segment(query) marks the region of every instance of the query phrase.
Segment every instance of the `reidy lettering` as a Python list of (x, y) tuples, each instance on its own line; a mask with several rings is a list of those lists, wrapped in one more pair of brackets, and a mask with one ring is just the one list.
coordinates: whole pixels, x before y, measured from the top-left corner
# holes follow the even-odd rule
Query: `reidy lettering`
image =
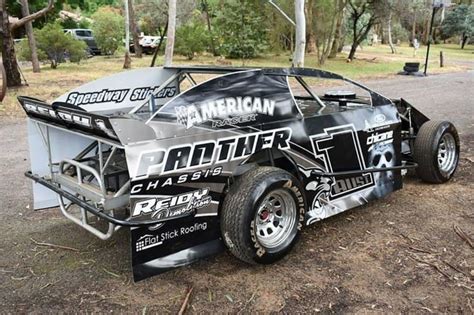
[(239, 117), (243, 115), (254, 114), (263, 114), (273, 116), (275, 107), (275, 101), (269, 99), (257, 97), (245, 96), (243, 97), (233, 97), (223, 98), (201, 104), (194, 104), (187, 106), (181, 106), (176, 108), (177, 122), (183, 125), (188, 129), (192, 127), (215, 119), (216, 118), (223, 119), (231, 117)]
[(119, 103), (123, 102), (126, 96), (130, 89), (126, 89), (112, 90), (104, 89), (99, 92), (91, 92), (83, 93), (73, 92), (69, 94), (67, 98), (66, 103), (78, 106), (80, 105), (100, 103), (111, 102)]

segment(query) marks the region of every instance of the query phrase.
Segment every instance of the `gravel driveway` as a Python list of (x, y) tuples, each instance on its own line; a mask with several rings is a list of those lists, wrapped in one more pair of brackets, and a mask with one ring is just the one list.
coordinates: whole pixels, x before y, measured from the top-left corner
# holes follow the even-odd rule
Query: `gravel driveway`
[[(446, 119), (454, 122), (461, 134), (462, 144), (461, 164), (453, 181), (441, 186), (423, 184), (415, 178), (407, 178), (405, 188), (379, 201), (338, 215), (304, 230), (301, 240), (290, 255), (275, 265), (251, 267), (224, 253), (197, 263), (135, 284), (131, 280), (128, 232), (123, 231), (107, 242), (100, 241), (62, 217), (57, 209), (31, 212), (31, 184), (23, 175), (29, 164), (25, 119), (0, 119), (0, 167), (4, 175), (0, 185), (1, 236), (0, 245), (0, 309), (2, 313), (31, 312), (35, 313), (56, 312), (102, 311), (177, 313), (188, 289), (193, 287), (188, 310), (195, 312), (242, 312), (260, 311), (351, 313), (409, 313), (455, 312), (474, 313), (474, 250), (454, 230), (455, 226), (474, 238), (474, 187), (473, 183), (474, 139), (474, 71), (462, 73), (440, 75), (423, 78), (400, 77), (396, 79), (365, 82), (389, 97), (403, 97), (433, 119)], [(62, 248), (38, 245), (45, 242), (68, 247)]]

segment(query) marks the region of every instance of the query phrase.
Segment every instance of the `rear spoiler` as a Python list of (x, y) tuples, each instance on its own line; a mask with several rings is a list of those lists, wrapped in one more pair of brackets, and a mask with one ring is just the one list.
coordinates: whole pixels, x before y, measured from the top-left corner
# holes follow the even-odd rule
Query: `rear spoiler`
[(19, 96), (18, 99), (28, 117), (37, 119), (47, 123), (57, 125), (68, 129), (80, 131), (116, 141), (119, 140), (111, 125), (109, 117), (88, 112), (78, 107), (66, 103), (56, 102), (51, 105), (38, 99), (23, 96)]

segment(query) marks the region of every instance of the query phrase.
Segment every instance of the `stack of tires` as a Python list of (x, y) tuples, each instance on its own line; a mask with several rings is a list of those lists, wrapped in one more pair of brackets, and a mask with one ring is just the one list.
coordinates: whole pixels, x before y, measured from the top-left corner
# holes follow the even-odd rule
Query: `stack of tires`
[(407, 62), (404, 67), (403, 70), (408, 73), (415, 73), (419, 71), (420, 63), (418, 62)]

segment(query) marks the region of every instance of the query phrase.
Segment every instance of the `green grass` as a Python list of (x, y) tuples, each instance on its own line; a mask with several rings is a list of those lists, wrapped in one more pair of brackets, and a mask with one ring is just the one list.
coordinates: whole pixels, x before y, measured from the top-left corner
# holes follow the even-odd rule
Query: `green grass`
[[(23, 67), (22, 70), (29, 84), (20, 88), (8, 90), (7, 95), (0, 107), (0, 115), (17, 116), (23, 115), (16, 99), (17, 95), (26, 95), (49, 101), (53, 100), (69, 90), (85, 83), (123, 70), (123, 56), (107, 57), (98, 56), (84, 61), (79, 64), (67, 63), (59, 65), (58, 69), (51, 69), (47, 64), (42, 66), (41, 74), (33, 73), (31, 67)], [(356, 59), (351, 62), (347, 62), (347, 53), (340, 53), (337, 58), (328, 60), (323, 66), (318, 65), (316, 54), (306, 54), (305, 61), (305, 67), (319, 68), (337, 73), (350, 78), (361, 80), (373, 78), (384, 78), (393, 76), (402, 69), (405, 62), (419, 62), (423, 65), (426, 47), (421, 47), (416, 57), (413, 57), (413, 48), (406, 46), (397, 47), (397, 54), (391, 54), (388, 46), (384, 45), (374, 46), (368, 46), (357, 52)], [(461, 71), (474, 66), (474, 45), (469, 45), (463, 51), (456, 45), (432, 45), (429, 73), (435, 73)], [(226, 66), (284, 67), (291, 67), (289, 52), (281, 54), (270, 54), (249, 60), (225, 60)], [(215, 56), (207, 55), (201, 55), (192, 60), (188, 60), (181, 56), (175, 56), (174, 63), (178, 65), (222, 65)], [(141, 59), (133, 58), (132, 68), (146, 67), (150, 65), (151, 56), (146, 56)], [(445, 55), (445, 68), (439, 68), (439, 53), (441, 49)], [(160, 56), (157, 61), (158, 65), (162, 64), (164, 58)]]

